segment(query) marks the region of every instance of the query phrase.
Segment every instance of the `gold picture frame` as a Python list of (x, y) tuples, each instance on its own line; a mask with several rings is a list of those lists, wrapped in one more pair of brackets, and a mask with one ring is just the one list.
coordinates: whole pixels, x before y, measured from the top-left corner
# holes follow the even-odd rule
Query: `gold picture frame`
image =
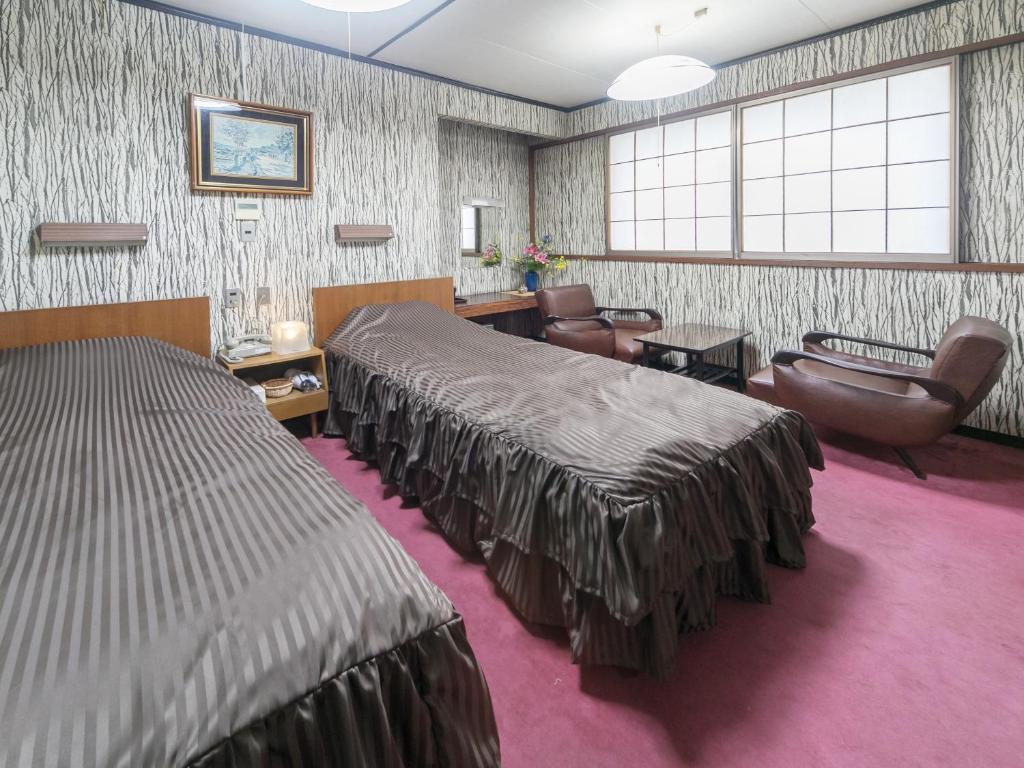
[(311, 195), (313, 190), (313, 141), (312, 112), (192, 93), (188, 97), (191, 188), (193, 192), (236, 192), (248, 194)]

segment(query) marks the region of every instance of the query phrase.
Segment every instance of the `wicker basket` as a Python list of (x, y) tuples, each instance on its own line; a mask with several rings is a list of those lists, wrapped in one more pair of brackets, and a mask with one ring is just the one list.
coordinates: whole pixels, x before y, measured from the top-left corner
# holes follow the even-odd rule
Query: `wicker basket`
[(292, 391), (293, 387), (292, 380), (285, 378), (277, 378), (268, 380), (262, 383), (264, 389), (268, 398), (277, 398), (282, 397), (288, 394)]

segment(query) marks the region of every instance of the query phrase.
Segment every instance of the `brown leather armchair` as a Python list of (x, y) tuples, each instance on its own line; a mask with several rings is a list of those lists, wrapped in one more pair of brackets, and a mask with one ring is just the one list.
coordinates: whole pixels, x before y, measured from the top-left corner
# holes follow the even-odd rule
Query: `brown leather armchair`
[[(633, 362), (641, 358), (643, 353), (642, 345), (634, 340), (635, 336), (662, 329), (663, 317), (654, 309), (623, 309), (596, 306), (591, 289), (587, 284), (542, 289), (536, 292), (537, 304), (545, 325), (546, 336), (550, 343), (578, 351), (610, 357), (627, 362)], [(603, 316), (605, 312), (641, 313), (649, 315), (647, 320), (613, 320)]]
[[(905, 448), (929, 445), (953, 429), (976, 408), (996, 383), (1008, 359), (1012, 338), (1002, 326), (981, 317), (963, 317), (948, 328), (934, 351), (825, 332), (810, 332), (803, 337), (803, 351), (779, 351), (772, 359), (772, 365), (748, 379), (748, 394), (801, 413), (810, 421), (890, 446), (920, 479), (925, 477)], [(921, 355), (933, 361), (927, 366), (904, 365), (831, 349), (824, 341), (840, 340)]]

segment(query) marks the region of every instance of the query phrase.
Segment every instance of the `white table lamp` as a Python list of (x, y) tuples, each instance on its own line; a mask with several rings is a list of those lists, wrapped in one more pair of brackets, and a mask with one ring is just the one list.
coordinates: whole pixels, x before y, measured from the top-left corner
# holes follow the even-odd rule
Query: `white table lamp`
[(272, 349), (275, 354), (292, 354), (306, 351), (310, 349), (310, 345), (307, 325), (300, 321), (282, 321), (272, 325), (271, 329), (272, 343)]

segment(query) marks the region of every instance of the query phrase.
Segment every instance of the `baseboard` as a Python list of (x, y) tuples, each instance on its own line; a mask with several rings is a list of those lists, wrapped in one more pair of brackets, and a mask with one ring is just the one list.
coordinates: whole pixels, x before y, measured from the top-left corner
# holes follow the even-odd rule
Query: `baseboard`
[(971, 438), (985, 441), (1020, 449), (1024, 449), (1024, 437), (1014, 436), (983, 429), (962, 425), (954, 429), (954, 433), (960, 435)]

